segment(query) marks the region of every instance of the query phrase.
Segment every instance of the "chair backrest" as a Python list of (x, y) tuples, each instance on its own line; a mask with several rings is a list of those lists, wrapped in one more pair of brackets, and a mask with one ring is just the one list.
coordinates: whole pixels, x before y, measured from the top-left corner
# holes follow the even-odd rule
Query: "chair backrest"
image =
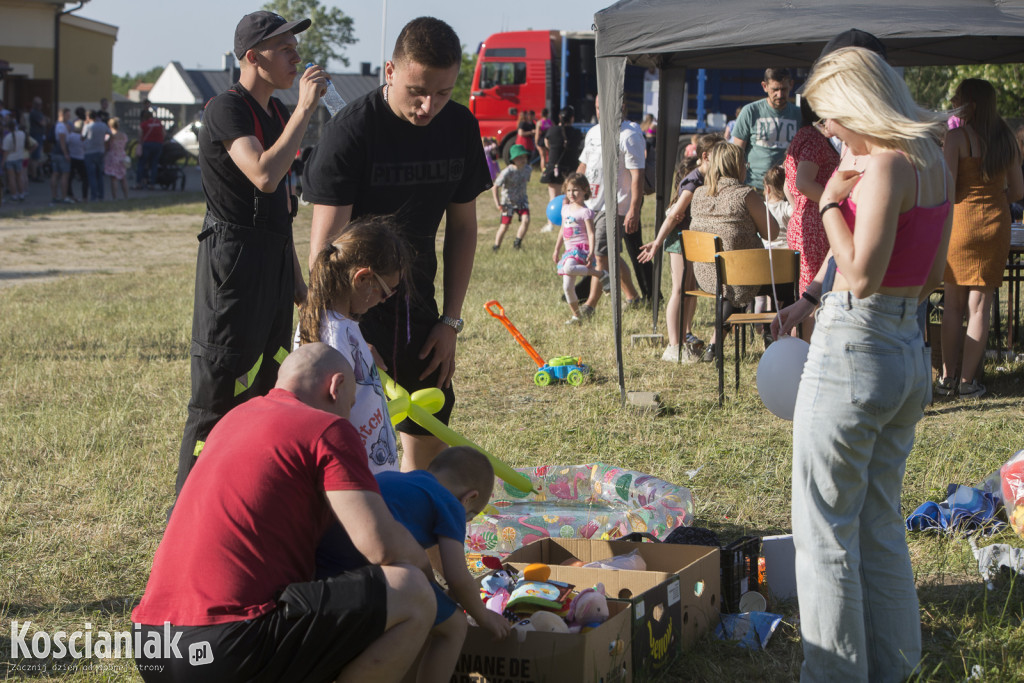
[(766, 285), (772, 283), (772, 272), (769, 259), (769, 251), (771, 251), (771, 261), (774, 265), (775, 284), (788, 284), (796, 282), (799, 278), (799, 251), (787, 249), (771, 249), (755, 248), (718, 252), (714, 257), (720, 283), (724, 285)]
[(715, 254), (723, 250), (723, 244), (720, 236), (710, 233), (691, 230), (681, 230), (682, 251), (685, 259), (692, 262), (714, 263)]

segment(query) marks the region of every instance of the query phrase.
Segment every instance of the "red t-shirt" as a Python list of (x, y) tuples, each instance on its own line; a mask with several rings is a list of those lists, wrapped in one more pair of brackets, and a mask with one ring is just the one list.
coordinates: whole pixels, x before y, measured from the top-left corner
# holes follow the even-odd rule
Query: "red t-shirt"
[(140, 122), (140, 142), (164, 142), (165, 133), (163, 125), (159, 119), (154, 117)]
[(348, 421), (305, 405), (290, 393), (276, 388), (266, 396), (251, 399), (224, 416), (209, 435), (202, 454), (184, 485), (156, 555), (144, 596), (132, 614), (132, 621), (139, 624), (194, 626), (226, 623), (254, 618), (274, 610), (279, 593), (289, 584), (312, 580), (315, 572), (315, 550), (332, 516), (324, 492), (339, 490), (379, 491), (357, 432)]

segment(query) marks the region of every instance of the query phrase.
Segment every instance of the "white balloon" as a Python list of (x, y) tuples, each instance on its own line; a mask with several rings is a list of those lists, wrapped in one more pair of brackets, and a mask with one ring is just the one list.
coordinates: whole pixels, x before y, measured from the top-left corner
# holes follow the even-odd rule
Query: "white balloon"
[(808, 356), (809, 344), (800, 338), (789, 336), (782, 336), (766, 349), (758, 365), (756, 381), (759, 394), (763, 402), (770, 412), (783, 419), (792, 420), (794, 412), (797, 394), (804, 365)]

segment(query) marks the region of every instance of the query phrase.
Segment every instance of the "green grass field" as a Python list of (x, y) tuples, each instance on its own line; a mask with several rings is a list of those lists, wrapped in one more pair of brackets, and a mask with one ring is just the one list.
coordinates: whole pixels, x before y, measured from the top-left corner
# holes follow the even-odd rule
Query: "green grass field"
[[(32, 621), (32, 630), (130, 629), (129, 612), (142, 593), (171, 499), (189, 387), (188, 349), (194, 269), (190, 266), (157, 266), (136, 272), (88, 275), (0, 289), (0, 661), (4, 677), (45, 677), (60, 680), (139, 680), (126, 661), (89, 662), (77, 670), (24, 671), (10, 658), (9, 621)], [(475, 270), (464, 310), (466, 326), (458, 344), (457, 403), (452, 426), (513, 466), (608, 462), (692, 487), (697, 523), (726, 538), (789, 531), (791, 424), (771, 416), (759, 401), (754, 384), (760, 341), (743, 361), (741, 389), (734, 394), (728, 367), (726, 406), (718, 409), (713, 365), (662, 363), (662, 346), (630, 346), (629, 335), (651, 332), (650, 312), (624, 311), (626, 389), (658, 392), (665, 407), (657, 416), (621, 407), (616, 377), (609, 298), (603, 298), (593, 321), (578, 328), (562, 324), (569, 316), (551, 260), (554, 234), (539, 234), (547, 198), (543, 187), (533, 183), (534, 224), (521, 251), (513, 251), (510, 235), (499, 254), (490, 252), (498, 217), (489, 196), (479, 198), (480, 233)], [(989, 681), (1024, 680), (1024, 590), (1005, 581), (986, 591), (965, 540), (916, 534), (909, 538), (919, 587), (925, 648), (923, 681), (963, 681), (978, 664)], [(1024, 370), (1021, 363), (986, 366), (989, 395), (979, 401), (936, 401), (919, 425), (917, 442), (909, 460), (902, 504), (906, 513), (927, 499), (942, 500), (948, 483), (976, 484), (1024, 445)], [(661, 681), (788, 681), (797, 679), (801, 659), (795, 603), (773, 606), (786, 618), (765, 652), (750, 652), (705, 636)], [(542, 356), (579, 355), (595, 369), (592, 379), (580, 387), (532, 385), (532, 361), (482, 305), (495, 298)], [(296, 238), (304, 262), (311, 214), (306, 206), (296, 222)], [(192, 214), (198, 232), (203, 207), (195, 202), (153, 211)], [(698, 336), (710, 336), (711, 308), (702, 303), (697, 318)], [(653, 200), (645, 211), (645, 235), (652, 235)], [(1023, 545), (1010, 531), (992, 540)], [(182, 250), (195, 250), (192, 235), (182, 238)], [(142, 223), (148, 210), (135, 206)]]

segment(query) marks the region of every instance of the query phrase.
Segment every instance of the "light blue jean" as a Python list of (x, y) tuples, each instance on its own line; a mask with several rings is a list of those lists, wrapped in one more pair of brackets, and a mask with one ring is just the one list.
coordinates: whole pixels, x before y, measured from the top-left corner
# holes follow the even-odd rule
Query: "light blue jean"
[(930, 358), (917, 323), (917, 300), (876, 294), (860, 300), (848, 292), (830, 292), (822, 301), (797, 397), (794, 419), (792, 512), (801, 634), (804, 658), (800, 681), (901, 681), (914, 672), (921, 655), (919, 608), (900, 505), (905, 463), (913, 444), (915, 427), (931, 399)]

